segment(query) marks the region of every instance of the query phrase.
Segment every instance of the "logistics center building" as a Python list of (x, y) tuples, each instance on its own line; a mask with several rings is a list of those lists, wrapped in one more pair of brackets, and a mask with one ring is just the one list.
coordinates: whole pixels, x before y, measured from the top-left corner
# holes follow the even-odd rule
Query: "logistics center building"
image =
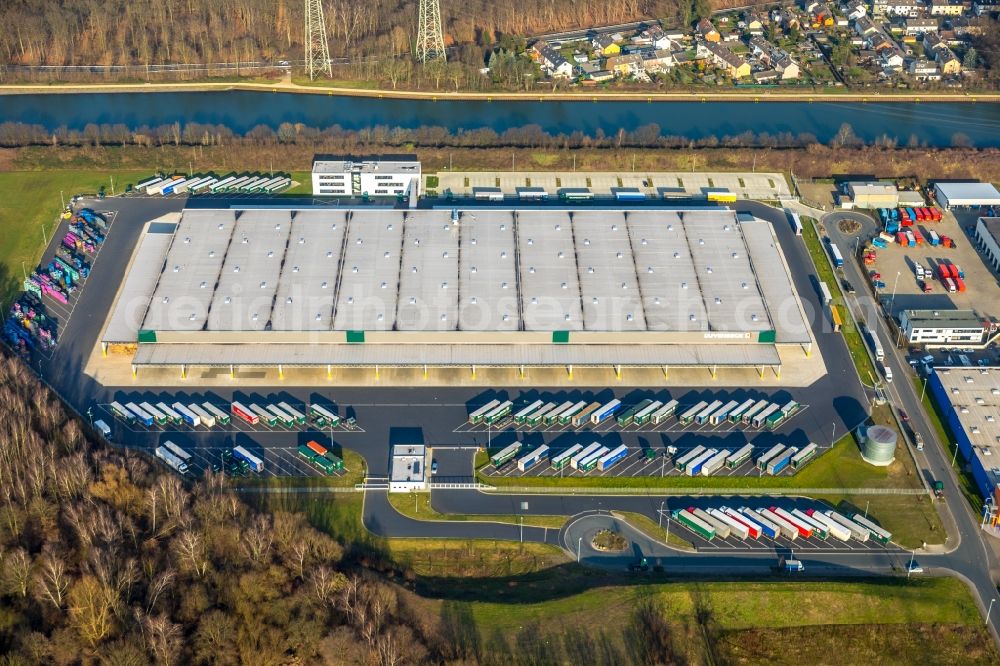
[(134, 260), (102, 340), (106, 350), (124, 344), (133, 353), (133, 370), (143, 366), (187, 366), (282, 367), (521, 367), (592, 366), (615, 367), (706, 367), (714, 374), (719, 367), (780, 368), (779, 345), (812, 348), (807, 320), (770, 223), (756, 219), (741, 220), (729, 209), (566, 210), (562, 209), (315, 209), (186, 209), (167, 242), (146, 233), (138, 248), (142, 261)]

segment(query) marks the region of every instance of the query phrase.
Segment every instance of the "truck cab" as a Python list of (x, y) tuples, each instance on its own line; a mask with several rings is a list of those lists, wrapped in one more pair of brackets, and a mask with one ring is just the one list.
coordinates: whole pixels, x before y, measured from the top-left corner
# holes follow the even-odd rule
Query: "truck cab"
[(944, 498), (944, 485), (943, 481), (935, 481), (933, 485), (933, 490), (936, 498)]
[(893, 380), (893, 376), (891, 368), (887, 364), (882, 367), (886, 382), (891, 383)]
[(922, 435), (918, 432), (914, 432), (915, 448), (916, 446), (917, 451), (923, 451), (924, 443)]
[(804, 571), (804, 567), (803, 563), (799, 560), (790, 558), (785, 559), (782, 567), (784, 571), (789, 572), (800, 572)]

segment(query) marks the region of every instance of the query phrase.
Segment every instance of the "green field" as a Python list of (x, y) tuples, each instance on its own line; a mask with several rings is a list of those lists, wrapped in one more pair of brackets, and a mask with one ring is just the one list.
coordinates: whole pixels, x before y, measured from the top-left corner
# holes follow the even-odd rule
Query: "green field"
[(75, 193), (96, 193), (103, 185), (110, 194), (111, 180), (113, 176), (116, 192), (121, 192), (127, 184), (149, 175), (149, 171), (127, 171), (95, 172), (83, 170), (67, 171), (24, 171), (0, 172), (0, 300), (5, 302), (20, 289), (20, 283), (23, 278), (22, 271), (31, 272), (39, 260), (44, 246), (43, 237), (50, 240), (62, 207), (61, 193), (67, 203)]
[(570, 596), (533, 603), (485, 601), (432, 600), (414, 595), (404, 598), (427, 622), (438, 622), (445, 634), (461, 638), (467, 657), (477, 657), (486, 663), (579, 663), (585, 654), (587, 664), (645, 663), (764, 663), (773, 664), (938, 663), (989, 664), (998, 658), (968, 591), (957, 580), (926, 579), (918, 581), (758, 582), (740, 581), (701, 583), (682, 582), (633, 586), (597, 587)]
[(403, 515), (419, 520), (470, 521), (484, 521), (526, 525), (559, 529), (565, 522), (568, 517), (560, 516), (525, 515), (524, 516), (508, 515), (440, 514), (431, 505), (429, 492), (412, 492), (408, 493), (388, 493), (389, 501), (392, 506)]

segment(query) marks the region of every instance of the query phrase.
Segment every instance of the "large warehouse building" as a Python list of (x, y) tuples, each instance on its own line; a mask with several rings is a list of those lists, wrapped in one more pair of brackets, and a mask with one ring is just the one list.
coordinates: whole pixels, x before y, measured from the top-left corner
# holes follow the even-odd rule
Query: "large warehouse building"
[(968, 182), (935, 183), (935, 196), (938, 203), (946, 209), (955, 208), (971, 208), (995, 206), (1000, 206), (1000, 192), (990, 183)]
[(936, 368), (929, 381), (931, 391), (946, 416), (951, 430), (955, 436), (962, 456), (968, 463), (978, 487), (984, 498), (991, 498), (995, 505), (1000, 506), (1000, 367), (978, 368)]
[(770, 224), (758, 219), (740, 220), (728, 209), (671, 210), (427, 209), (422, 210), (309, 208), (305, 209), (186, 209), (174, 229), (161, 224), (143, 235), (103, 338), (105, 350), (125, 345), (134, 350), (133, 367), (170, 366), (289, 367), (529, 367), (658, 367), (751, 368), (780, 370), (779, 346), (812, 347), (807, 320)]

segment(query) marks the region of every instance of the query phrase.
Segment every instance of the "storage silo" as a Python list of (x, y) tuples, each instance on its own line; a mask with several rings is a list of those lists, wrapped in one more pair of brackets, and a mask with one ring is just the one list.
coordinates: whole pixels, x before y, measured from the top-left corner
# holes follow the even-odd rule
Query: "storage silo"
[(889, 466), (894, 460), (894, 456), (897, 443), (897, 433), (888, 427), (880, 425), (875, 425), (866, 428), (862, 442), (861, 453), (863, 459), (870, 464), (877, 466)]

